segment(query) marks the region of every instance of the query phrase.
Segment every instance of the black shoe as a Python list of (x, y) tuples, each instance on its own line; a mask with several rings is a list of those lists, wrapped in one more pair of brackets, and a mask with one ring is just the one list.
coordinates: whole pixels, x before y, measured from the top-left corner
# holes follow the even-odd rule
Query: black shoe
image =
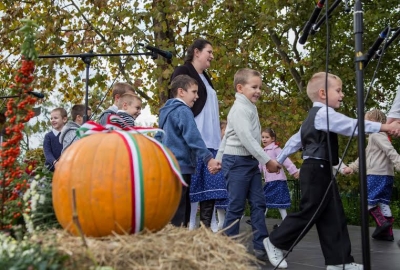
[(251, 225), (251, 219), (250, 219), (245, 222), (249, 225)]
[(255, 249), (254, 252), (255, 257), (259, 260), (262, 261), (266, 262), (268, 260), (268, 256), (265, 250), (261, 250)]
[(211, 222), (214, 208), (215, 202), (215, 200), (205, 200), (207, 201), (202, 201), (198, 204), (200, 204), (200, 220), (201, 224), (205, 226), (206, 228), (210, 228), (211, 226)]
[(390, 235), (386, 234), (388, 235), (383, 234), (379, 234), (379, 235), (372, 236), (372, 238), (376, 239), (374, 240), (387, 241), (394, 241), (394, 239), (393, 235)]

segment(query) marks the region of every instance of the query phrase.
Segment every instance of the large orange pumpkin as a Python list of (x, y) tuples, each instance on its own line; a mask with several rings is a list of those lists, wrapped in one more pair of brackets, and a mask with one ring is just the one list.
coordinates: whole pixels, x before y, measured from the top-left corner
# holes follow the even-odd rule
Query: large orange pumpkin
[[(83, 138), (73, 143), (62, 155), (57, 165), (53, 178), (53, 203), (56, 216), (62, 227), (77, 236), (79, 234), (73, 221), (73, 188), (76, 195), (76, 210), (84, 235), (97, 237), (109, 235), (113, 232), (120, 234), (139, 232), (145, 228), (155, 231), (162, 229), (172, 218), (179, 204), (182, 189), (182, 185), (176, 173), (172, 169), (161, 149), (154, 141), (143, 135), (117, 131), (109, 133), (98, 133)], [(175, 159), (171, 153), (173, 165), (178, 166)]]

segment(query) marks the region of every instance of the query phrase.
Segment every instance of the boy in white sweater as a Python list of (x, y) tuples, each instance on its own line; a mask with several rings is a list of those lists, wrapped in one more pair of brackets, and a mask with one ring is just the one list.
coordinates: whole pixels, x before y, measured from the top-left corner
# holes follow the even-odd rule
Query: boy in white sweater
[(229, 236), (234, 236), (239, 234), (239, 221), (244, 213), (246, 198), (249, 202), (250, 206), (253, 233), (254, 233), (253, 241), (254, 251), (257, 258), (266, 260), (267, 258), (265, 249), (263, 245), (263, 241), (268, 235), (264, 214), (266, 207), (261, 184), (261, 174), (258, 165), (263, 163), (270, 172), (279, 172), (280, 166), (275, 160), (271, 160), (260, 145), (261, 137), (261, 129), (257, 109), (255, 105), (261, 95), (261, 84), (262, 86), (261, 74), (257, 71), (245, 68), (237, 71), (234, 77), (234, 84), (236, 92), (236, 99), (228, 115), (225, 134), (216, 157), (217, 160), (222, 160), (222, 171), (226, 180), (229, 197), (229, 203), (224, 224), (225, 234)]

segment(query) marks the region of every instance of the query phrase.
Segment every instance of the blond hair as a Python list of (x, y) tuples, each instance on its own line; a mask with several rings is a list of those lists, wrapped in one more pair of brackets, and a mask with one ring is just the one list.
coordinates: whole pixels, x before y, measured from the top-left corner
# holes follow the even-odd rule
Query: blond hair
[(136, 95), (130, 92), (127, 92), (120, 97), (118, 109), (122, 109), (124, 103), (128, 104), (126, 105), (130, 105), (135, 101), (133, 100), (137, 100), (141, 102), (142, 102), (140, 98)]
[(319, 72), (314, 74), (308, 82), (307, 87), (307, 94), (311, 101), (317, 101), (319, 97), (318, 91), (321, 89), (328, 90), (324, 88), (327, 86), (326, 85), (326, 76), (328, 76), (327, 85), (328, 89), (331, 86), (332, 80), (339, 80), (341, 83), (341, 79), (337, 76), (333, 74), (324, 72)]
[(237, 71), (234, 76), (234, 87), (236, 92), (237, 90), (237, 85), (239, 84), (243, 85), (247, 83), (249, 78), (249, 77), (254, 76), (262, 78), (261, 77), (261, 73), (255, 70), (248, 68), (242, 68)]
[(381, 111), (377, 109), (373, 109), (373, 110), (366, 112), (365, 117), (368, 120), (376, 122), (381, 122), (379, 123), (385, 124), (386, 122), (386, 115)]
[(59, 112), (61, 116), (61, 118), (68, 117), (67, 112), (64, 108), (59, 107), (54, 109), (50, 112)]
[(117, 95), (121, 96), (126, 93), (130, 93), (135, 94), (135, 90), (133, 86), (127, 83), (119, 82), (118, 82), (113, 85), (112, 96), (113, 100), (115, 100), (116, 95)]

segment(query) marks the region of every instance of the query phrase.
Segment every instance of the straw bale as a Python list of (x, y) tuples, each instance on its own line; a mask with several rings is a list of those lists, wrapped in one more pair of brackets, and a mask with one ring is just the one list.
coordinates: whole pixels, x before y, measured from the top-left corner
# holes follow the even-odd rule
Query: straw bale
[(84, 247), (81, 237), (70, 236), (66, 231), (56, 230), (48, 231), (38, 236), (44, 245), (51, 245), (56, 246), (58, 250), (71, 256), (65, 269), (92, 269), (97, 266), (111, 266), (102, 269), (133, 269), (137, 270), (176, 269), (216, 269), (220, 270), (229, 269), (257, 269), (257, 261), (254, 256), (248, 253), (246, 247), (240, 242), (245, 242), (249, 235), (242, 235), (235, 239), (230, 238), (220, 233), (214, 233), (207, 229), (201, 228), (197, 230), (190, 231), (184, 228), (178, 228), (168, 225), (162, 230), (155, 233), (147, 231), (132, 235), (117, 235), (101, 238), (85, 238), (88, 248)]

